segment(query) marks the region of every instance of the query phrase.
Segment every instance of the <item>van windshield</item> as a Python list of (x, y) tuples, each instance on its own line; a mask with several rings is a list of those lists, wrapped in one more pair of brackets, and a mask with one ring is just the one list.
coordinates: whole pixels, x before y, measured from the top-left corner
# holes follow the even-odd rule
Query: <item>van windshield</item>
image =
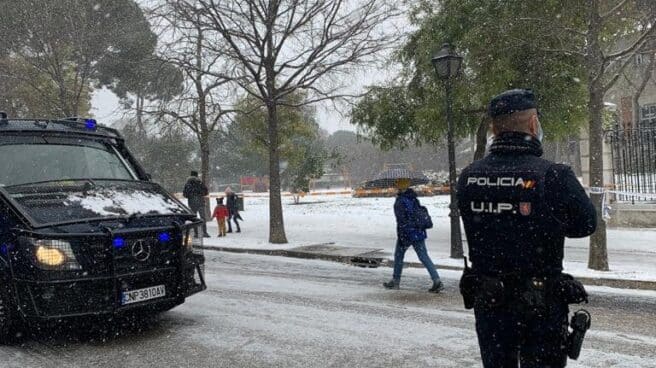
[(0, 141), (0, 172), (0, 186), (12, 186), (47, 181), (88, 178), (93, 179), (104, 179), (135, 180), (134, 171), (113, 147), (109, 144), (98, 141), (64, 138), (36, 137), (3, 137)]

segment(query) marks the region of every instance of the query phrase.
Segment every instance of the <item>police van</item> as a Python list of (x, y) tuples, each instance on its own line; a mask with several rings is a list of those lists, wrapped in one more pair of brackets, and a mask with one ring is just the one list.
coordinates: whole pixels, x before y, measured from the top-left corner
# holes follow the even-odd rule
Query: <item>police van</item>
[(0, 112), (0, 340), (11, 336), (16, 326), (86, 316), (118, 315), (128, 312), (158, 313), (182, 304), (187, 297), (205, 289), (203, 263), (201, 222), (178, 200), (153, 181), (130, 153), (121, 136), (116, 130), (98, 125), (94, 119), (70, 118), (58, 120), (38, 119), (12, 119)]

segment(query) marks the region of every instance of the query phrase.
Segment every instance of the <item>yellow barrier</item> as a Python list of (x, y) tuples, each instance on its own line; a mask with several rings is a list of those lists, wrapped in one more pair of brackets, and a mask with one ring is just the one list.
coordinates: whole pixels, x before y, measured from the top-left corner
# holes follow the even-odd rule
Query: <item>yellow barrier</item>
[[(354, 192), (350, 190), (344, 190), (342, 191), (316, 192), (300, 193), (296, 193), (302, 197), (307, 196), (312, 196), (335, 195), (350, 195)], [(252, 198), (269, 197), (269, 192), (257, 193), (250, 193), (237, 193), (239, 197)], [(210, 193), (207, 197), (212, 199), (217, 198), (225, 197), (225, 193)], [(182, 193), (174, 193), (174, 196), (182, 201), (184, 198)], [(281, 195), (285, 197), (289, 197), (295, 195), (288, 192), (283, 192)]]

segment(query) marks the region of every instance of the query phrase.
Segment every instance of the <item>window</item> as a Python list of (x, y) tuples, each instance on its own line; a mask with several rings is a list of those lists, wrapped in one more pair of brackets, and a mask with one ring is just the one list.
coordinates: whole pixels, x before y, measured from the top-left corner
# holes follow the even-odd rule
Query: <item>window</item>
[(641, 107), (640, 112), (640, 126), (644, 127), (649, 126), (656, 127), (656, 104), (648, 104), (650, 105), (645, 105)]
[(134, 178), (129, 169), (118, 154), (111, 146), (92, 141), (80, 141), (75, 144), (62, 144), (67, 142), (59, 142), (59, 144), (41, 143), (32, 143), (4, 144), (0, 145), (0, 157), (4, 158), (0, 163), (0, 185), (8, 186), (42, 181), (68, 179), (109, 179), (130, 180)]

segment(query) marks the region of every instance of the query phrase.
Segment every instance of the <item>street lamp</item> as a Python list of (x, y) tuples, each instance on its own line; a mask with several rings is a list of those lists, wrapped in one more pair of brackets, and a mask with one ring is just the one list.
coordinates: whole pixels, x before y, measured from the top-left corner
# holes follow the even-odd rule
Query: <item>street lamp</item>
[(463, 253), (462, 240), (460, 228), (460, 222), (456, 194), (456, 167), (452, 109), (452, 80), (457, 77), (460, 71), (463, 58), (455, 53), (453, 47), (446, 42), (442, 47), (431, 59), (432, 63), (439, 78), (445, 82), (446, 92), (447, 116), (447, 122), (448, 130), (447, 135), (449, 167), (450, 211), (449, 215), (451, 223), (451, 258), (463, 258)]

